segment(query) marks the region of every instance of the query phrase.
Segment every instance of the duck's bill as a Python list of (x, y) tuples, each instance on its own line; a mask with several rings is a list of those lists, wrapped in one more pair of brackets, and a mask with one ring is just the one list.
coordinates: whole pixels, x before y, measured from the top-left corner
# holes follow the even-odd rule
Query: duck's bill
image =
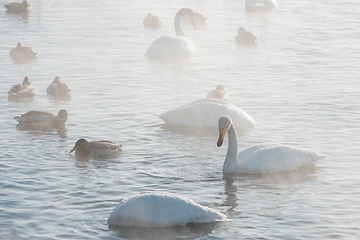
[(226, 131), (225, 129), (219, 129), (219, 137), (217, 142), (217, 146), (219, 147), (222, 146), (224, 138)]
[(75, 147), (68, 152), (71, 153), (76, 150), (76, 147)]

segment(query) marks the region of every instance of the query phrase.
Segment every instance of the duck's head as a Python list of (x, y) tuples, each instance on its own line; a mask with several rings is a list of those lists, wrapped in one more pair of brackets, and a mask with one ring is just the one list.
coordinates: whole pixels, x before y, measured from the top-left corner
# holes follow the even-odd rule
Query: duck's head
[(63, 109), (59, 111), (58, 114), (58, 121), (61, 123), (65, 123), (68, 119), (68, 114), (66, 110)]
[(31, 84), (28, 77), (25, 77), (22, 83), (22, 85), (31, 85)]
[(217, 142), (217, 146), (219, 147), (223, 144), (223, 140), (226, 133), (230, 128), (232, 125), (232, 121), (230, 117), (226, 116), (223, 116), (219, 118), (218, 123), (219, 133), (219, 137)]
[(19, 42), (17, 45), (17, 48), (19, 48), (23, 47), (23, 44)]
[(243, 27), (239, 27), (238, 30), (238, 34), (244, 34), (246, 31)]
[(75, 154), (80, 155), (88, 155), (90, 151), (90, 146), (87, 140), (83, 139), (78, 139), (74, 147), (68, 152), (71, 153), (76, 150)]
[(224, 90), (224, 86), (223, 85), (219, 85), (215, 88), (218, 90)]
[(56, 76), (54, 80), (53, 81), (54, 84), (57, 84), (61, 82), (60, 77)]
[(28, 1), (23, 1), (21, 5), (22, 5), (23, 8), (25, 8), (29, 7), (28, 3), (26, 2)]

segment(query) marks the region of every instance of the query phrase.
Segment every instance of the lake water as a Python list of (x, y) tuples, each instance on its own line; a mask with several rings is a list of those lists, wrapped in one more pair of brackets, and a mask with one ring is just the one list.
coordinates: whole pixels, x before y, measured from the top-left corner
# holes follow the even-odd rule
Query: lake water
[[(31, 11), (27, 19), (6, 13), (1, 1), (0, 22), (0, 187), (0, 239), (246, 239), (360, 239), (360, 233), (360, 146), (360, 45), (359, 18), (360, 2), (356, 0), (332, 1), (324, 0), (278, 1), (278, 8), (268, 14), (246, 13), (243, 1), (55, 1), (28, 0)], [(256, 128), (237, 135), (240, 150), (255, 143), (275, 142), (307, 148), (330, 155), (314, 166), (289, 173), (262, 175), (223, 175), (222, 168), (227, 148), (227, 138), (221, 148), (216, 147), (217, 130), (196, 134), (190, 131), (175, 131), (166, 127), (157, 114), (204, 97), (219, 84), (223, 84), (233, 103), (247, 112), (257, 123)], [(226, 214), (232, 221), (223, 223), (160, 229), (111, 229), (106, 221), (115, 206), (124, 198), (140, 192), (156, 190), (177, 193)], [(189, 7), (207, 17), (207, 27), (186, 27), (185, 31), (197, 48), (194, 56), (187, 61), (168, 63), (150, 62), (143, 57), (148, 47), (156, 38), (166, 34), (175, 35), (173, 23), (176, 12), (182, 7)], [(65, 133), (51, 132), (19, 131), (13, 117), (31, 110), (49, 111), (56, 114), (61, 109), (66, 109), (69, 115)], [(106, 139), (124, 144), (118, 158), (80, 161), (68, 152), (79, 138), (94, 140)], [(14, 84), (21, 83), (26, 75), (39, 93), (31, 102), (12, 102), (7, 100), (7, 92)], [(72, 101), (57, 101), (46, 96), (46, 89), (56, 75), (72, 87)], [(8, 53), (19, 42), (31, 47), (38, 53), (38, 60), (30, 64), (15, 64)], [(256, 34), (259, 42), (257, 47), (243, 48), (235, 44), (237, 29), (241, 26)], [(160, 30), (147, 29), (141, 24), (148, 12), (159, 16), (163, 24)]]

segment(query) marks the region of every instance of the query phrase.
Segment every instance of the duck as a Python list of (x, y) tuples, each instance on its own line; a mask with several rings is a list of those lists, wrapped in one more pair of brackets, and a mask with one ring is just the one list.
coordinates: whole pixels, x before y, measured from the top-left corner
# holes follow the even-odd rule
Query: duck
[(71, 153), (75, 151), (75, 155), (81, 157), (95, 157), (108, 156), (115, 155), (119, 153), (119, 150), (122, 146), (122, 144), (118, 144), (110, 141), (105, 140), (99, 141), (89, 141), (89, 142), (85, 139), (81, 139), (77, 140), (74, 147), (68, 152)]
[(38, 111), (30, 111), (26, 113), (19, 116), (14, 117), (15, 120), (18, 121), (18, 128), (22, 129), (31, 130), (36, 130), (45, 131), (53, 129), (64, 129), (65, 127), (65, 123), (68, 119), (68, 114), (66, 110), (62, 109), (58, 112), (57, 116), (53, 114), (48, 112)]
[(237, 44), (239, 44), (247, 46), (256, 45), (257, 43), (257, 39), (256, 35), (251, 32), (247, 31), (242, 27), (239, 27), (238, 30), (238, 34), (235, 39)]
[(10, 50), (10, 56), (16, 61), (21, 62), (19, 63), (26, 62), (31, 62), (31, 61), (36, 59), (37, 58), (37, 54), (32, 48), (24, 46), (23, 45), (22, 43), (18, 43), (16, 48)]
[(6, 9), (7, 9), (6, 13), (21, 14), (27, 13), (31, 10), (29, 10), (29, 6), (26, 0), (21, 3), (13, 2), (14, 3), (4, 4)]
[(159, 115), (159, 118), (163, 120), (166, 124), (171, 125), (195, 128), (215, 128), (218, 121), (219, 117), (226, 115), (231, 116), (236, 123), (238, 131), (244, 131), (255, 127), (256, 124), (253, 118), (249, 115), (242, 109), (238, 107), (231, 103), (221, 100), (213, 98), (203, 98), (182, 106), (164, 112)]
[(194, 12), (189, 8), (183, 8), (178, 11), (175, 17), (175, 21), (174, 23), (175, 29), (177, 36), (173, 37), (174, 36), (163, 36), (154, 41), (149, 47), (146, 53), (145, 52), (145, 57), (149, 59), (177, 59), (191, 56), (195, 51), (195, 46), (189, 38), (185, 34), (182, 28), (181, 19), (185, 16), (190, 17), (192, 22), (194, 26)]
[[(194, 12), (194, 24), (197, 27), (202, 26), (206, 26), (206, 22), (207, 18), (201, 14), (196, 12)], [(182, 24), (188, 26), (193, 25), (192, 21), (191, 23), (191, 18), (187, 16), (184, 16), (182, 20)]]
[(315, 151), (298, 147), (288, 146), (276, 143), (256, 144), (243, 150), (238, 153), (238, 147), (236, 130), (232, 120), (229, 116), (221, 116), (218, 121), (219, 137), (217, 143), (218, 147), (222, 146), (225, 134), (228, 133), (228, 147), (226, 157), (223, 166), (223, 173), (238, 174), (276, 173), (294, 171), (306, 166), (311, 165), (319, 160), (327, 157), (327, 155), (319, 153)]
[(122, 200), (115, 208), (108, 218), (107, 223), (111, 226), (136, 227), (162, 227), (183, 226), (189, 223), (204, 223), (219, 222), (227, 220), (225, 215), (216, 210), (199, 204), (181, 195), (168, 192), (154, 191), (156, 192), (144, 192), (130, 196)]
[(144, 26), (148, 28), (158, 29), (161, 28), (162, 23), (159, 17), (151, 14), (152, 13), (148, 13), (144, 20), (143, 21)]
[(71, 99), (71, 88), (66, 83), (62, 83), (60, 77), (56, 76), (53, 81), (47, 88), (47, 94), (55, 98), (69, 100)]
[(23, 81), (22, 84), (17, 84), (12, 87), (8, 92), (8, 100), (28, 100), (33, 99), (37, 92), (36, 90), (31, 84), (28, 77), (26, 76)]
[(277, 7), (277, 3), (276, 0), (246, 0), (245, 3), (245, 8), (247, 12), (266, 12), (271, 10)]
[(230, 102), (230, 98), (228, 93), (224, 90), (224, 86), (222, 85), (218, 85), (215, 90), (210, 91), (207, 95), (206, 97), (209, 98), (214, 98), (222, 100), (228, 102)]

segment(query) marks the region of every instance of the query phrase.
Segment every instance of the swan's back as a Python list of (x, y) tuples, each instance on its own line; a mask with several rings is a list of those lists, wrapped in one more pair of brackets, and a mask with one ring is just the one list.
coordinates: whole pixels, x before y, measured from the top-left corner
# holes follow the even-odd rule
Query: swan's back
[(237, 129), (242, 130), (252, 128), (256, 126), (256, 124), (252, 117), (248, 115), (245, 111), (231, 103), (223, 101), (218, 99), (210, 98), (204, 98), (191, 103), (186, 105), (181, 106), (175, 109), (167, 111), (158, 116), (166, 123), (172, 125), (177, 125), (191, 127), (199, 127), (197, 128), (207, 127), (212, 128), (217, 126), (218, 119), (224, 115), (230, 116), (232, 120)]
[(178, 58), (191, 56), (195, 51), (195, 46), (188, 38), (181, 36), (176, 36), (174, 37), (166, 35), (159, 38), (152, 43), (145, 54), (146, 59), (147, 58)]
[(237, 163), (237, 173), (271, 173), (292, 171), (311, 164), (323, 158), (327, 157), (327, 155), (318, 153), (318, 152), (310, 150), (297, 147), (284, 146), (279, 144), (257, 144), (245, 149), (238, 154)]
[(127, 198), (120, 202), (108, 218), (108, 224), (118, 226), (154, 227), (164, 227), (185, 225), (190, 222), (199, 223), (215, 222), (224, 220), (226, 216), (215, 210), (196, 203), (182, 196), (165, 192), (147, 192)]

